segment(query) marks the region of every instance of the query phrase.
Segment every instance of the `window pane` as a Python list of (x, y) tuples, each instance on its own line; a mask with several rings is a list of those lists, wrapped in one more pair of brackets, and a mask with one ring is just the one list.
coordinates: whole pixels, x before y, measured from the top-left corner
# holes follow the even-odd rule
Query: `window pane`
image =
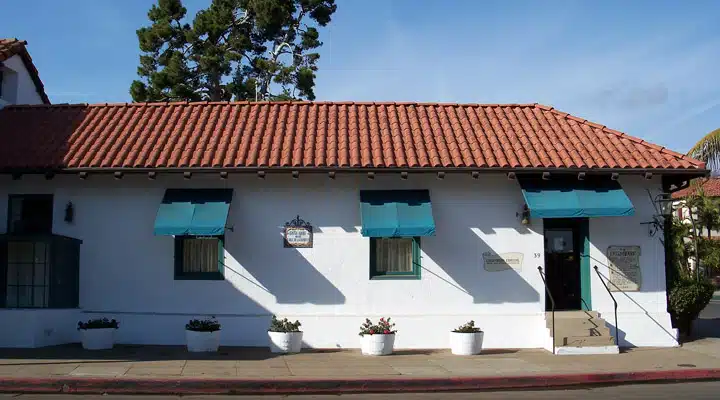
[(15, 264), (8, 264), (7, 279), (7, 284), (10, 285), (14, 285), (18, 284), (18, 271), (20, 267), (19, 265)]
[(17, 287), (13, 286), (8, 286), (7, 288), (6, 303), (6, 307), (10, 308), (14, 308), (18, 307), (17, 300)]
[(183, 244), (183, 272), (197, 273), (200, 272), (218, 272), (218, 248), (219, 242), (217, 238), (193, 238), (191, 239), (184, 239)]
[(546, 251), (549, 253), (573, 253), (573, 230), (567, 230), (549, 229), (545, 231), (546, 243)]
[(33, 293), (34, 296), (33, 301), (33, 307), (44, 307), (46, 306), (45, 302), (44, 291), (42, 287), (35, 287)]
[(15, 241), (17, 242), (8, 242), (8, 262), (22, 262), (33, 263), (33, 242)]
[(413, 272), (412, 259), (412, 246), (413, 240), (410, 238), (380, 238), (376, 240), (376, 270), (379, 272)]
[(33, 265), (22, 264), (17, 267), (19, 267), (19, 276), (18, 285), (33, 285)]
[(42, 242), (36, 242), (35, 245), (35, 251), (34, 255), (35, 259), (34, 262), (39, 263), (45, 263), (46, 259), (46, 249), (47, 247), (46, 243)]
[(18, 307), (32, 307), (33, 303), (32, 292), (32, 286), (19, 286), (18, 289), (18, 296), (19, 294), (18, 303)]
[(34, 275), (34, 280), (33, 284), (36, 285), (43, 286), (47, 284), (48, 280), (46, 274), (46, 265), (44, 264), (35, 264), (34, 266), (35, 270)]

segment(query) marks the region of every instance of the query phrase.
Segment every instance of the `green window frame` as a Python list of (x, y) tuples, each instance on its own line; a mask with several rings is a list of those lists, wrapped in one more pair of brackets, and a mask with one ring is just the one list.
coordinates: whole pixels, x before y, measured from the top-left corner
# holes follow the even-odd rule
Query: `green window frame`
[[(383, 279), (393, 279), (408, 280), (421, 279), (421, 258), (420, 251), (421, 247), (420, 242), (420, 237), (413, 237), (409, 238), (405, 237), (393, 238), (371, 237), (370, 240), (370, 280)], [(411, 239), (412, 241), (411, 249), (412, 253), (412, 271), (395, 272), (383, 271), (378, 270), (378, 253), (377, 248), (379, 240), (393, 240), (395, 239), (399, 240), (406, 239), (404, 240)]]
[[(174, 265), (174, 280), (224, 280), (224, 236), (175, 236), (174, 241), (175, 254)], [(184, 253), (186, 240), (191, 240), (193, 239), (217, 239), (218, 245), (218, 253), (217, 268), (215, 271), (199, 272), (191, 272), (185, 271), (183, 267), (184, 263)]]

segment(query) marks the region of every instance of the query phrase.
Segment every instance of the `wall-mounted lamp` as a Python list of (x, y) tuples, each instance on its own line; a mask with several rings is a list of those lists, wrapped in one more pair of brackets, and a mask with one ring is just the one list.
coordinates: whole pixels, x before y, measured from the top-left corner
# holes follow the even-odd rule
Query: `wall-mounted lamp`
[(523, 225), (529, 225), (530, 223), (530, 211), (527, 205), (525, 204), (524, 204), (521, 212), (516, 213), (516, 217), (520, 218), (522, 226)]
[(65, 210), (64, 221), (68, 223), (73, 223), (74, 219), (74, 206), (72, 202), (68, 202), (65, 208)]

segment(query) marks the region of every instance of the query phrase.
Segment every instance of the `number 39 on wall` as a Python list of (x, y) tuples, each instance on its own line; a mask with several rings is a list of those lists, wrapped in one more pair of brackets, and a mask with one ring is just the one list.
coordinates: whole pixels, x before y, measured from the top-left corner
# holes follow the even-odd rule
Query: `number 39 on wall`
[(539, 259), (541, 257), (541, 253), (533, 253), (533, 255), (535, 259)]

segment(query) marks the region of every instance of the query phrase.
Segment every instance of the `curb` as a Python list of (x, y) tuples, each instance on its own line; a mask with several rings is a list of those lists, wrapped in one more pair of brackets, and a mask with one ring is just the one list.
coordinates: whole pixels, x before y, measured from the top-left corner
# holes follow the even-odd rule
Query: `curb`
[(573, 374), (565, 375), (537, 375), (501, 377), (410, 378), (362, 379), (139, 379), (117, 378), (68, 378), (64, 377), (50, 378), (0, 378), (0, 393), (48, 394), (53, 393), (94, 394), (197, 395), (230, 394), (263, 394), (372, 393), (497, 390), (502, 389), (540, 389), (629, 384), (711, 380), (720, 380), (720, 369), (694, 369), (684, 370)]

